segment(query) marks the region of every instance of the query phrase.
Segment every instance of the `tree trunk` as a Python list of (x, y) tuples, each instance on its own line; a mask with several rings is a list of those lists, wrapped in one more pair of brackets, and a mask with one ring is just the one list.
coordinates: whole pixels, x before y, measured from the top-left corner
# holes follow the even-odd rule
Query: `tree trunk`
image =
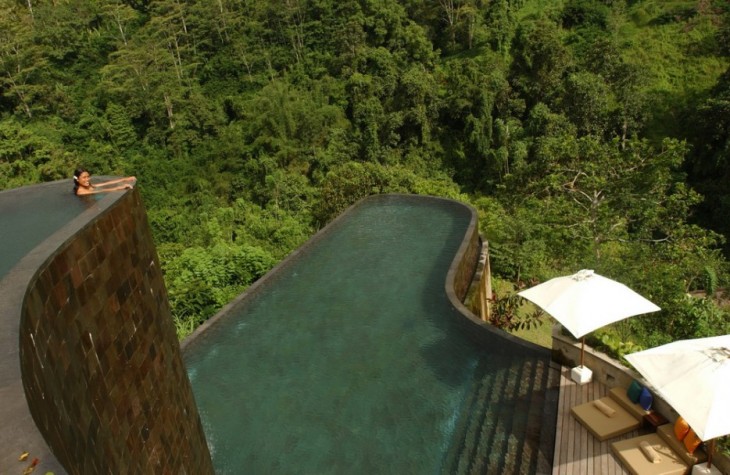
[(170, 97), (167, 93), (164, 93), (164, 99), (166, 110), (168, 120), (170, 129), (175, 129), (175, 124), (173, 110), (173, 106), (172, 101)]

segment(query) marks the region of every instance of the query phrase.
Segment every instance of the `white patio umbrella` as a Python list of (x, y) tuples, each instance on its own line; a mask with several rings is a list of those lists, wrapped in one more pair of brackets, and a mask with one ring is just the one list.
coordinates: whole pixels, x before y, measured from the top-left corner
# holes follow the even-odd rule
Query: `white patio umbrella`
[(592, 270), (582, 270), (577, 273), (569, 276), (558, 277), (518, 293), (521, 296), (540, 307), (558, 321), (577, 338), (582, 339), (580, 366), (583, 367), (585, 335), (596, 329), (611, 323), (633, 316), (660, 310), (660, 308), (625, 285), (597, 274)]
[[(714, 442), (715, 438), (730, 434), (730, 335), (678, 341), (627, 355), (626, 359), (634, 366), (664, 399), (669, 404), (684, 418), (701, 440)], [(715, 444), (711, 444), (708, 456), (708, 468), (710, 465)]]

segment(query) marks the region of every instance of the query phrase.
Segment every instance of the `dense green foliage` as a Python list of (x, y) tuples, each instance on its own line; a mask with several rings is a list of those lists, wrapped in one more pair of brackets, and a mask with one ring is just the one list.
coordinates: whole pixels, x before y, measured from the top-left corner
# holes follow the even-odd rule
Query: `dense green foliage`
[(640, 0), (403, 0), (399, 2), (380, 0), (222, 0), (199, 2), (180, 0), (0, 0), (0, 189), (68, 177), (79, 163), (99, 174), (137, 175), (165, 271), (173, 312), (183, 335), (204, 320), (353, 202), (372, 193), (403, 192), (447, 196), (471, 203), (480, 211), (482, 231), (491, 243), (493, 272), (515, 284), (589, 268), (627, 283), (663, 307), (662, 315), (633, 318), (620, 329), (622, 340), (651, 345), (677, 338), (730, 332), (727, 315), (712, 299), (686, 298), (692, 290), (712, 294), (728, 282), (723, 246), (730, 227), (730, 9), (724, 0), (676, 1)]

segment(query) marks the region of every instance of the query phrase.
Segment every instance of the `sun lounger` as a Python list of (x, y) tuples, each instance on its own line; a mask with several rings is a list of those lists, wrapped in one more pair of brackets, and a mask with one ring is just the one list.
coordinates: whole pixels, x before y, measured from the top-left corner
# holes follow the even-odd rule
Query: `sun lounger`
[[(619, 404), (619, 403), (609, 396), (608, 396), (595, 401), (591, 401), (572, 408), (571, 413), (598, 440), (603, 441), (626, 433), (639, 428), (642, 423)], [(597, 407), (597, 403), (601, 403), (613, 410), (615, 412), (609, 415), (602, 411)]]
[[(591, 432), (594, 437), (601, 441), (616, 437), (639, 428), (643, 422), (642, 418), (646, 411), (627, 397), (625, 388), (615, 387), (610, 390), (608, 396), (573, 407), (570, 411), (574, 417)], [(609, 407), (612, 411), (603, 410), (603, 406)]]
[[(688, 472), (688, 467), (677, 453), (669, 447), (665, 440), (656, 433), (654, 433), (611, 443), (611, 449), (632, 475), (682, 475)], [(643, 441), (656, 453), (658, 459), (651, 460), (640, 446)]]
[[(678, 475), (689, 474), (692, 466), (706, 461), (706, 454), (701, 448), (697, 448), (693, 454), (689, 453), (683, 443), (674, 436), (673, 424), (666, 424), (659, 427), (655, 433), (615, 442), (610, 445), (613, 452), (632, 475)], [(652, 447), (648, 455), (646, 448), (641, 445)]]

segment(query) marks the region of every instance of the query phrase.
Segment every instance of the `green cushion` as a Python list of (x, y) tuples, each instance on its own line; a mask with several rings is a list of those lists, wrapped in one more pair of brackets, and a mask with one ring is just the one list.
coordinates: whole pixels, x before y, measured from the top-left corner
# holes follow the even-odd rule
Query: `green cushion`
[(638, 403), (641, 395), (642, 387), (637, 380), (633, 380), (627, 390), (627, 397), (634, 403)]

